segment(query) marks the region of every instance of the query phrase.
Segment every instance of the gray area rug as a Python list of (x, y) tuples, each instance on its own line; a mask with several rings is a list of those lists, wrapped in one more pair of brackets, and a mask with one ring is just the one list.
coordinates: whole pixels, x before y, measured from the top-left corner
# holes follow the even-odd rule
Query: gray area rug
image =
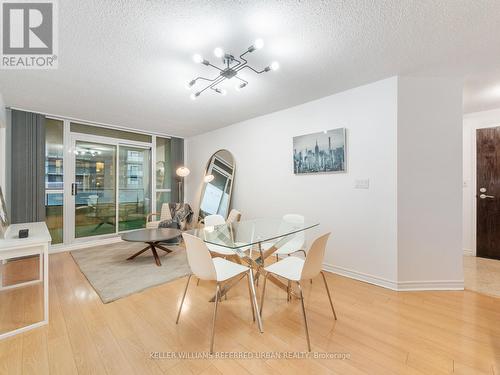
[(156, 266), (153, 256), (150, 250), (129, 261), (125, 259), (144, 248), (146, 244), (125, 242), (118, 243), (72, 251), (71, 254), (82, 272), (100, 297), (103, 303), (108, 303), (154, 286), (160, 285), (185, 276), (191, 273), (185, 251), (181, 246), (168, 246), (173, 252), (168, 254), (164, 251), (158, 250), (162, 266)]

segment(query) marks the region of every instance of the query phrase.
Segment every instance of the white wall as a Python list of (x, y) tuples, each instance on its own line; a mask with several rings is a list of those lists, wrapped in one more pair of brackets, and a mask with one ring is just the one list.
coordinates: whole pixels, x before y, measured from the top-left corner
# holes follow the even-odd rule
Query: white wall
[[(285, 213), (296, 212), (321, 223), (321, 227), (308, 233), (309, 239), (327, 231), (332, 231), (325, 259), (325, 269), (394, 289), (461, 289), (463, 285), (461, 246), (462, 238), (462, 141), (461, 136), (462, 82), (454, 79), (394, 77), (194, 137), (187, 139), (187, 163), (192, 172), (187, 181), (187, 200), (197, 207), (205, 165), (213, 152), (224, 148), (230, 150), (236, 158), (236, 174), (232, 206), (242, 211), (246, 219), (267, 216), (279, 217)], [(345, 126), (348, 131), (348, 174), (293, 175), (292, 137)], [(355, 179), (370, 179), (369, 190), (354, 189)]]
[(475, 232), (474, 228), (475, 224), (475, 185), (475, 154), (476, 150), (475, 145), (475, 133), (476, 129), (500, 126), (500, 109), (491, 110), (467, 114), (463, 116), (463, 180), (464, 184), (463, 191), (463, 249), (465, 254), (471, 255), (475, 255)]
[[(187, 163), (192, 173), (186, 180), (188, 202), (193, 202), (196, 208), (205, 166), (212, 153), (223, 148), (230, 150), (236, 159), (236, 175), (233, 200), (233, 206), (243, 212), (245, 219), (265, 216), (278, 217), (286, 213), (295, 212), (306, 215), (307, 219), (320, 221), (321, 227), (308, 233), (309, 238), (328, 231), (332, 232), (325, 260), (326, 265), (337, 266), (335, 270), (344, 273), (355, 272), (357, 277), (391, 287), (395, 287), (397, 265), (396, 246), (396, 135), (397, 110), (397, 78), (391, 78), (241, 123), (187, 139)], [(348, 173), (343, 174), (293, 175), (292, 137), (345, 126), (348, 130), (347, 165)], [(355, 190), (353, 186), (355, 179), (370, 178), (370, 190)]]
[(398, 89), (398, 223), (398, 280), (400, 289), (426, 288), (427, 284), (434, 288), (463, 288), (462, 241), (462, 93), (463, 83), (461, 79), (445, 78), (400, 77)]

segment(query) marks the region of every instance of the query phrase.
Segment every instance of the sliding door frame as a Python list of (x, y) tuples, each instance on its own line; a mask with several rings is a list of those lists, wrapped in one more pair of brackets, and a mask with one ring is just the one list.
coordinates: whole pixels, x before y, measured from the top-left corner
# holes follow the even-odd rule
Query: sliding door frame
[[(153, 168), (154, 154), (153, 142), (143, 142), (100, 136), (71, 132), (69, 128), (70, 124), (68, 120), (68, 126), (65, 126), (65, 131), (67, 127), (68, 134), (65, 133), (65, 158), (63, 162), (66, 167), (63, 169), (64, 177), (64, 244), (72, 244), (86, 242), (90, 239), (95, 240), (114, 237), (127, 231), (119, 231), (119, 179), (120, 165), (119, 154), (120, 146), (127, 146), (150, 150), (150, 162), (148, 167), (150, 168), (150, 193), (151, 211), (156, 204), (155, 183), (156, 179), (153, 178), (155, 171)], [(115, 188), (115, 229), (114, 233), (78, 238), (75, 237), (75, 210), (76, 204), (75, 197), (71, 193), (71, 185), (75, 182), (76, 170), (76, 160), (74, 152), (78, 141), (88, 142), (116, 146)]]

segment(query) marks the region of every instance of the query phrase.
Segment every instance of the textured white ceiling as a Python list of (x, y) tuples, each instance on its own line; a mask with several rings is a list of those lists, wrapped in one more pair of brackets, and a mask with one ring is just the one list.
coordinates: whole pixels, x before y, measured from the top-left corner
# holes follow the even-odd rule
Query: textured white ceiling
[(478, 112), (493, 109), (500, 108), (500, 68), (490, 71), (472, 74), (466, 77), (464, 84), (464, 113)]
[[(59, 69), (54, 71), (0, 71), (0, 89), (7, 105), (89, 120), (185, 136), (203, 132), (397, 74), (435, 74), (464, 75), (495, 69), (500, 59), (500, 1), (430, 0), (270, 1), (250, 1), (84, 0), (61, 0), (59, 4), (60, 40)], [(235, 92), (232, 81), (225, 98), (209, 92), (193, 103), (184, 84), (199, 74), (213, 74), (212, 69), (192, 63), (191, 54), (198, 52), (214, 61), (212, 49), (217, 46), (238, 55), (258, 37), (264, 38), (266, 46), (250, 56), (256, 67), (262, 67), (277, 59), (281, 65), (280, 71), (257, 76), (248, 71), (243, 75), (251, 84), (240, 92)]]

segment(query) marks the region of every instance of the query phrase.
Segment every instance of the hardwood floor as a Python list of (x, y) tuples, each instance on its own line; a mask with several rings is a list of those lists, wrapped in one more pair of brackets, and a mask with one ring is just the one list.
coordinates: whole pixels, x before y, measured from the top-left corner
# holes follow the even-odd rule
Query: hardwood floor
[[(186, 279), (181, 279), (105, 305), (99, 299), (68, 253), (50, 255), (50, 325), (0, 342), (0, 374), (232, 374), (450, 374), (500, 374), (500, 299), (472, 292), (395, 292), (335, 275), (327, 274), (339, 320), (333, 320), (322, 281), (318, 277), (312, 284), (304, 283), (305, 298), (313, 351), (347, 353), (348, 359), (166, 359), (151, 359), (151, 353), (176, 351), (207, 352), (213, 305), (207, 301), (214, 291), (214, 285), (207, 282), (191, 282), (179, 325), (175, 325), (175, 317)], [(240, 283), (219, 306), (215, 342), (215, 351), (274, 352), (305, 351), (307, 347), (299, 301), (286, 302), (286, 293), (268, 282), (263, 318), (265, 334), (260, 334), (252, 320), (246, 283)]]

